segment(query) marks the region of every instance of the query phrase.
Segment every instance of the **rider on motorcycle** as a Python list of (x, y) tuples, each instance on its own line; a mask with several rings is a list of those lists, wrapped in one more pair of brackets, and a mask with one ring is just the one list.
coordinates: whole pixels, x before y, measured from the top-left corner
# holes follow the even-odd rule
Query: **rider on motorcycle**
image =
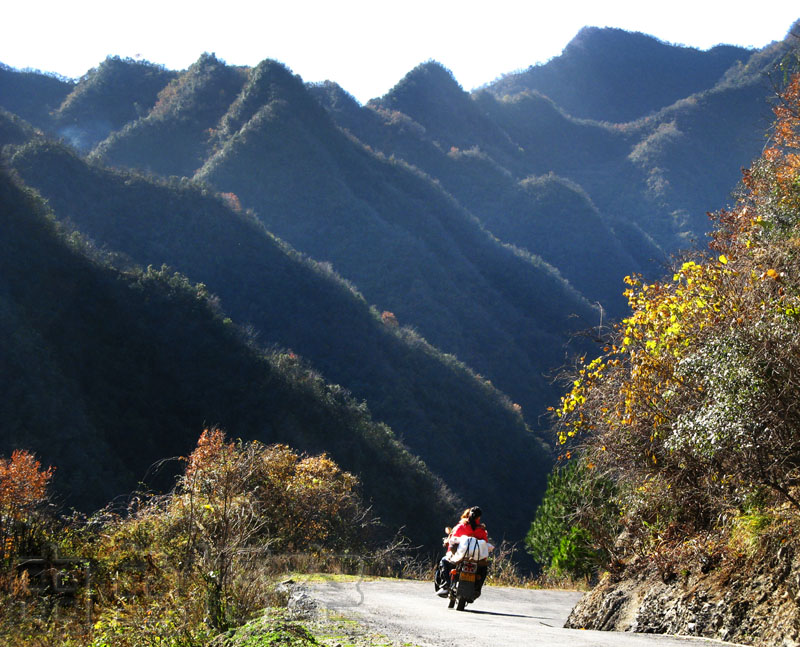
[(457, 546), (457, 542), (452, 540), (464, 536), (488, 541), (488, 534), (485, 526), (481, 522), (482, 511), (478, 505), (465, 510), (462, 514), (459, 523), (450, 532), (444, 543), (447, 548), (447, 554), (441, 559), (439, 571), (442, 576), (440, 585), (441, 589), (437, 594), (442, 597), (447, 597), (451, 583), (450, 573), (454, 566), (449, 560)]

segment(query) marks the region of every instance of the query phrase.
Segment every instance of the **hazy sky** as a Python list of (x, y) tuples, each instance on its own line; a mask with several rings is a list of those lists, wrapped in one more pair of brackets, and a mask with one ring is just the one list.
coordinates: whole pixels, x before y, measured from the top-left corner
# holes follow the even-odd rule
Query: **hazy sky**
[(111, 0), (14, 0), (3, 7), (0, 29), (0, 61), (13, 67), (38, 69), (78, 78), (109, 55), (142, 58), (175, 69), (184, 69), (207, 50), (230, 64), (253, 65), (268, 57), (283, 62), (306, 81), (334, 80), (362, 102), (385, 93), (417, 64), (433, 58), (448, 67), (467, 91), (507, 73), (556, 56), (583, 25), (608, 26), (647, 33), (669, 42), (705, 48), (724, 42), (757, 48), (784, 37), (792, 23), (800, 17), (800, 3), (795, 0), (759, 0), (742, 3), (719, 0), (619, 0), (526, 0), (369, 0), (259, 0), (136, 0), (128, 3)]

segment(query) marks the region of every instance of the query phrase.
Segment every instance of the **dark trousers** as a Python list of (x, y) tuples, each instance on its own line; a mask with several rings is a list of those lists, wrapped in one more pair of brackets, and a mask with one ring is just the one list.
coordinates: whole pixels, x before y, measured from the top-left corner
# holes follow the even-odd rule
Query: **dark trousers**
[(445, 587), (449, 587), (451, 583), (451, 571), (455, 566), (449, 561), (444, 556), (441, 560), (439, 567), (441, 576), (441, 582), (440, 586)]

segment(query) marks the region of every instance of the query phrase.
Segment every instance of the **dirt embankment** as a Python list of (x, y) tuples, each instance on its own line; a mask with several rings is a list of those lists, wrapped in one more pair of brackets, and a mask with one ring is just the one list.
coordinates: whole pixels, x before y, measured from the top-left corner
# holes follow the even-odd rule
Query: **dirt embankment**
[(618, 576), (607, 576), (575, 607), (565, 626), (576, 628), (699, 636), (767, 647), (797, 647), (800, 643), (800, 541), (771, 539), (750, 555), (724, 551), (718, 554), (696, 553), (688, 560), (685, 554), (681, 560), (655, 558), (632, 563)]

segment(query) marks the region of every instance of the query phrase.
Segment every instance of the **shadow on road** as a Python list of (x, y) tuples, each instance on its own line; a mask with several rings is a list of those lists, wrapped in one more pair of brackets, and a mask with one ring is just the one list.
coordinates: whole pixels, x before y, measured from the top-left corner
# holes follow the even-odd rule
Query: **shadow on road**
[(546, 619), (533, 616), (517, 614), (502, 613), (487, 611), (466, 609), (465, 612), (475, 614), (487, 615), (507, 617), (527, 618), (534, 619)]

